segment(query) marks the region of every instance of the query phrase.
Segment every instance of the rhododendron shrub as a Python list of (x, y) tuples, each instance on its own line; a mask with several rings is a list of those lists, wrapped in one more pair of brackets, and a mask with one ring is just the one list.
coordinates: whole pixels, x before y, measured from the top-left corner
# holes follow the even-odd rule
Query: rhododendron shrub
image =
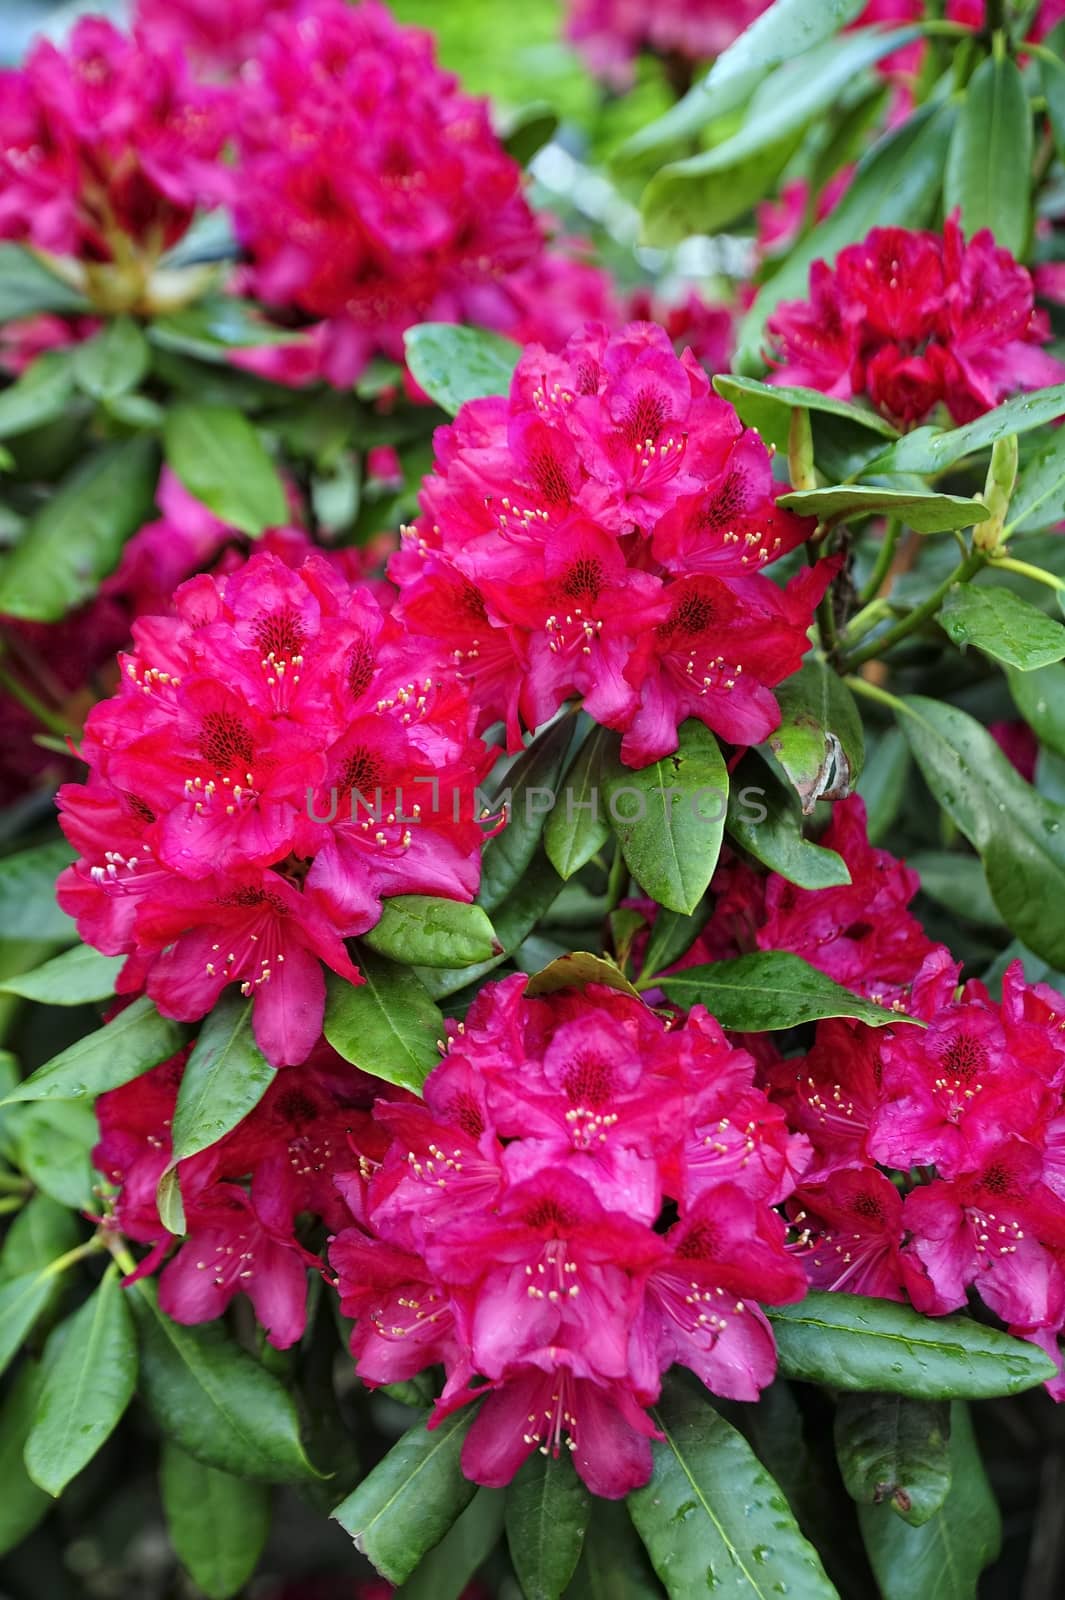
[(383, 1600), (385, 1595), (670, 1600), (969, 1600), (1065, 1593), (1057, 1498), (1065, 1365), (1065, 666), (1062, 6), (1011, 0), (753, 0), (750, 4), (326, 0), (137, 0), (123, 19), (64, 14), (26, 50), (0, 19), (0, 1355), (0, 1591), (21, 1595)]

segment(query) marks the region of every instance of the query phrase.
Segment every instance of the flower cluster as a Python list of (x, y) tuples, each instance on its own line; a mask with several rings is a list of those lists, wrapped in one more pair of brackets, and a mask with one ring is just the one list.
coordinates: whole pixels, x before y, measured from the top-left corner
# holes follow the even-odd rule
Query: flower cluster
[(512, 749), (575, 694), (596, 721), (624, 731), (623, 759), (638, 767), (676, 748), (678, 724), (695, 715), (727, 739), (746, 744), (764, 739), (780, 719), (771, 688), (799, 667), (814, 609), (834, 568), (827, 562), (805, 571), (781, 589), (762, 569), (806, 538), (814, 525), (778, 507), (769, 452), (710, 386), (706, 373), (690, 353), (678, 358), (662, 328), (637, 322), (613, 336), (593, 327), (574, 337), (558, 356), (533, 346), (518, 363), (509, 397), (474, 401), (436, 435), (436, 469), (422, 486), (422, 514), (389, 568), (401, 589), (400, 614), (407, 627), (445, 649), (478, 702), (486, 725), (503, 718)]
[(203, 72), (220, 77), (237, 73), (255, 52), (262, 32), (270, 16), (292, 10), (292, 0), (228, 0), (223, 8), (213, 0), (137, 0), (135, 18), (139, 33), (154, 47), (177, 48)]
[(300, 1063), (321, 1032), (324, 992), (321, 961), (353, 982), (360, 981), (343, 940), (375, 926), (384, 896), (414, 891), (469, 900), (477, 888), (482, 834), (475, 815), (475, 790), (491, 755), (473, 732), (474, 712), (464, 691), (385, 613), (369, 588), (350, 584), (333, 563), (313, 552), (295, 566), (266, 550), (223, 576), (194, 578), (176, 590), (173, 615), (139, 619), (118, 695), (93, 708), (80, 751), (89, 768), (88, 783), (65, 786), (59, 796), (62, 827), (80, 858), (60, 879), (59, 897), (86, 940), (107, 953), (127, 955), (119, 991), (147, 990), (164, 1014), (192, 1021), (205, 1014), (230, 982), (255, 998), (255, 1036), (274, 1065)]
[(580, 48), (593, 72), (622, 87), (631, 80), (633, 59), (643, 50), (669, 57), (674, 56), (694, 62), (720, 54), (769, 6), (770, 0), (569, 0), (567, 36)]
[(786, 1251), (783, 1223), (771, 1208), (791, 1192), (808, 1150), (753, 1082), (753, 1060), (728, 1044), (716, 1023), (700, 1007), (671, 1027), (636, 998), (599, 985), (529, 998), (520, 974), (483, 989), (424, 1088), (424, 1104), (379, 1101), (374, 1114), (389, 1143), (365, 1195), (365, 1216), (330, 1244), (344, 1314), (356, 1318), (351, 1347), (361, 1376), (371, 1385), (399, 1381), (441, 1362), (448, 1374), (434, 1420), (473, 1400), (481, 1405), (462, 1451), (466, 1475), (486, 1485), (504, 1485), (534, 1449), (557, 1455), (566, 1443), (582, 1478), (596, 1494), (617, 1498), (650, 1476), (652, 1424), (644, 1408), (658, 1397), (661, 1374), (676, 1361), (689, 1366), (715, 1394), (751, 1401), (772, 1378), (776, 1365), (772, 1332), (757, 1302), (782, 1303), (801, 1296), (802, 1272)]
[[(273, 1346), (286, 1349), (301, 1337), (306, 1324), (307, 1269), (323, 1270), (320, 1257), (305, 1242), (310, 1218), (330, 1230), (343, 1229), (359, 1214), (359, 1163), (386, 1144), (368, 1112), (375, 1086), (319, 1041), (305, 1063), (278, 1076), (254, 1111), (230, 1134), (201, 1153), (177, 1164), (186, 1223), (185, 1238), (160, 1273), (160, 1305), (177, 1322), (194, 1324), (219, 1318), (238, 1293), (248, 1297)], [(137, 1269), (139, 1277), (153, 1272), (176, 1243), (160, 1218), (156, 1199), (159, 1183), (172, 1162), (170, 1130), (189, 1049), (144, 1075), (100, 1097), (97, 1108), (100, 1138), (93, 1155), (95, 1168), (119, 1190), (111, 1206), (111, 1223), (128, 1238), (151, 1247)]]
[(915, 978), (907, 1012), (925, 1027), (903, 1022), (880, 1031), (842, 1021), (820, 1023), (814, 1047), (803, 1059), (781, 1063), (771, 1074), (774, 1095), (787, 1112), (789, 1126), (806, 1133), (813, 1145), (813, 1160), (789, 1209), (799, 1251), (812, 1285), (910, 1301), (933, 1316), (961, 1308), (971, 1288), (1015, 1333), (1036, 1337), (1056, 1354), (1056, 1335), (1065, 1323), (1065, 1099), (1065, 1000), (1045, 984), (1027, 984), (1019, 961), (1007, 968), (1000, 1003), (977, 981), (958, 988), (959, 967), (939, 950), (925, 960)]
[(56, 255), (77, 257), (101, 300), (117, 305), (135, 304), (144, 284), (142, 261), (154, 262), (186, 232), (198, 205), (225, 198), (227, 182), (219, 157), (230, 126), (230, 102), (222, 91), (193, 82), (179, 50), (150, 48), (139, 36), (126, 35), (101, 18), (91, 17), (78, 21), (63, 52), (45, 40), (35, 46), (22, 70), (0, 73), (0, 237), (29, 242)]
[(820, 260), (811, 267), (809, 301), (782, 303), (768, 320), (779, 382), (804, 384), (840, 397), (865, 396), (885, 415), (906, 426), (922, 421), (942, 402), (956, 423), (971, 421), (1015, 391), (1060, 382), (1065, 368), (1040, 347), (1049, 339), (1049, 323), (1035, 307), (1031, 275), (983, 229), (967, 243), (956, 220), (948, 217), (942, 234), (894, 228), (876, 228), (864, 241), (841, 250), (834, 267)]
[(543, 235), (522, 193), (522, 172), (491, 129), (486, 105), (461, 93), (456, 79), (436, 66), (431, 35), (399, 26), (375, 0), (352, 7), (340, 0), (314, 0), (272, 20), (265, 30), (251, 78), (242, 93), (238, 128), (239, 176), (234, 214), (239, 236), (251, 259), (251, 286), (266, 303), (328, 321), (326, 376), (343, 386), (353, 381), (374, 353), (403, 360), (402, 333), (421, 320), (464, 321), (505, 329), (518, 321), (507, 291), (506, 277), (540, 253)]

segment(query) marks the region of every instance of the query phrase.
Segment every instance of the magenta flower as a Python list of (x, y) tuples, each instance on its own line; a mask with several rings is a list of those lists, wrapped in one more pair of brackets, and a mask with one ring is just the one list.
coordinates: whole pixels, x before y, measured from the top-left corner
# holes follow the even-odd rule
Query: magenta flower
[(354, 982), (359, 979), (342, 941), (377, 922), (383, 897), (413, 891), (469, 900), (477, 889), (481, 838), (473, 796), (491, 755), (473, 733), (473, 711), (463, 690), (434, 674), (432, 658), (409, 644), (367, 589), (350, 585), (329, 561), (313, 553), (297, 569), (265, 551), (225, 576), (196, 578), (178, 589), (174, 616), (141, 619), (118, 695), (93, 709), (81, 751), (90, 768), (88, 784), (66, 786), (59, 796), (63, 825), (81, 858), (61, 879), (59, 895), (90, 943), (129, 958), (120, 982), (124, 993), (144, 987), (166, 1014), (192, 1021), (205, 1014), (231, 982), (255, 998), (255, 1032), (264, 1051), (277, 1066), (302, 1061), (320, 1034), (324, 995), (321, 961)]
[(720, 54), (767, 7), (771, 0), (569, 0), (568, 37), (580, 48), (592, 70), (620, 87), (631, 81), (633, 59), (641, 50), (697, 61)]
[(437, 471), (424, 482), (421, 516), (389, 569), (403, 591), (399, 613), (407, 624), (448, 652), (481, 708), (484, 724), (503, 718), (512, 748), (574, 695), (597, 721), (624, 732), (623, 759), (636, 767), (676, 749), (678, 725), (693, 714), (736, 743), (762, 741), (780, 720), (772, 687), (799, 667), (815, 606), (835, 569), (826, 561), (780, 588), (761, 569), (806, 539), (813, 524), (778, 508), (769, 455), (757, 435), (743, 428), (732, 408), (713, 394), (706, 374), (689, 352), (678, 359), (663, 329), (633, 323), (616, 336), (591, 326), (555, 357), (534, 345), (517, 366), (509, 398), (474, 401), (436, 435)]

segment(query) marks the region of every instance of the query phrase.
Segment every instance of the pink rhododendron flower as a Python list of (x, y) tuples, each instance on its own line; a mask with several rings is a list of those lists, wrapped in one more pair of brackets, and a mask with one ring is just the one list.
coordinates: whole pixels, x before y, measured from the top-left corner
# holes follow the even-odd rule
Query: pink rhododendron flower
[(370, 1384), (388, 1383), (442, 1361), (448, 1375), (435, 1420), (476, 1398), (482, 1402), (462, 1452), (466, 1474), (487, 1485), (506, 1484), (534, 1448), (557, 1456), (566, 1444), (585, 1483), (600, 1496), (620, 1497), (650, 1476), (653, 1427), (645, 1409), (657, 1397), (662, 1373), (676, 1361), (689, 1366), (714, 1393), (753, 1400), (775, 1372), (775, 1346), (759, 1302), (784, 1303), (799, 1294), (801, 1274), (785, 1248), (784, 1226), (770, 1205), (789, 1194), (807, 1153), (804, 1139), (791, 1137), (792, 1169), (769, 1178), (758, 1144), (761, 1129), (784, 1125), (753, 1082), (754, 1064), (701, 1008), (670, 1026), (640, 1001), (600, 985), (530, 999), (520, 973), (480, 992), (463, 1024), (452, 1025), (446, 1056), (424, 1085), (425, 1103), (379, 1103), (375, 1117), (391, 1141), (368, 1187), (363, 1224), (340, 1233), (329, 1248), (345, 1314), (357, 1319), (351, 1345), (361, 1377)]
[(492, 132), (486, 105), (461, 93), (456, 79), (435, 65), (431, 35), (400, 26), (373, 0), (352, 7), (339, 0), (311, 0), (270, 21), (241, 101), (238, 132), (239, 174), (234, 209), (237, 231), (251, 259), (250, 280), (256, 294), (270, 306), (294, 309), (329, 324), (322, 352), (325, 376), (343, 387), (353, 382), (374, 353), (403, 360), (402, 332), (417, 321), (469, 321), (506, 329), (521, 320), (506, 290), (507, 275), (531, 262), (542, 249), (542, 233), (522, 194), (522, 172)]
[(775, 381), (808, 385), (841, 397), (866, 396), (879, 411), (906, 426), (922, 421), (941, 403), (959, 424), (990, 410), (1011, 393), (1062, 381), (1065, 367), (1040, 348), (1050, 336), (1045, 314), (1035, 309), (1032, 276), (983, 229), (967, 243), (955, 218), (947, 218), (942, 235), (899, 228), (874, 229), (864, 242), (843, 249), (833, 268), (819, 261), (811, 268), (809, 302), (784, 302), (770, 317), (767, 325), (775, 354)]
[(62, 877), (58, 894), (89, 942), (128, 959), (119, 984), (124, 993), (145, 987), (164, 1013), (192, 1021), (206, 1013), (231, 982), (255, 998), (255, 1036), (275, 1066), (300, 1062), (320, 1033), (325, 988), (320, 962), (358, 982), (343, 940), (375, 925), (384, 896), (411, 891), (470, 899), (478, 886), (481, 836), (472, 795), (491, 755), (473, 732), (474, 712), (463, 689), (438, 672), (423, 646), (414, 647), (365, 587), (352, 586), (326, 558), (313, 552), (296, 568), (264, 550), (225, 576), (193, 578), (176, 592), (173, 615), (138, 620), (119, 693), (92, 710), (82, 746), (89, 781), (60, 791), (61, 823), (81, 858)]
[(597, 721), (624, 732), (623, 759), (638, 766), (676, 749), (678, 724), (693, 714), (734, 742), (753, 743), (766, 737), (780, 718), (771, 687), (796, 670), (806, 649), (812, 612), (835, 568), (824, 562), (779, 588), (761, 570), (808, 535), (813, 524), (778, 508), (769, 455), (757, 435), (743, 428), (732, 408), (714, 395), (705, 372), (690, 353), (677, 357), (664, 330), (639, 322), (612, 336), (594, 326), (572, 339), (557, 357), (534, 345), (516, 368), (509, 398), (472, 401), (436, 437), (436, 470), (422, 486), (422, 515), (389, 568), (402, 593), (400, 614), (407, 626), (447, 651), (479, 703), (485, 725), (503, 718), (512, 749), (574, 694)]
[(578, 46), (593, 71), (621, 87), (631, 80), (633, 58), (643, 50), (697, 61), (720, 54), (767, 8), (771, 0), (569, 0), (568, 37)]
[(219, 155), (229, 131), (230, 103), (220, 91), (193, 82), (179, 50), (151, 48), (139, 35), (125, 35), (101, 17), (79, 19), (63, 51), (45, 40), (35, 45), (22, 69), (0, 73), (0, 237), (29, 242), (55, 254), (77, 257), (90, 271), (102, 264), (126, 272), (135, 251), (153, 260), (183, 236), (198, 206), (220, 202), (228, 187)]
[(255, 52), (263, 29), (272, 15), (292, 10), (292, 0), (228, 0), (223, 8), (213, 0), (137, 0), (135, 19), (139, 33), (154, 47), (177, 48), (202, 71), (214, 76), (226, 76), (238, 72)]
[(710, 375), (728, 371), (735, 344), (736, 315), (732, 306), (705, 301), (696, 290), (689, 288), (681, 299), (660, 301), (648, 290), (638, 290), (629, 297), (627, 320), (656, 322), (664, 327), (679, 355), (688, 348)]

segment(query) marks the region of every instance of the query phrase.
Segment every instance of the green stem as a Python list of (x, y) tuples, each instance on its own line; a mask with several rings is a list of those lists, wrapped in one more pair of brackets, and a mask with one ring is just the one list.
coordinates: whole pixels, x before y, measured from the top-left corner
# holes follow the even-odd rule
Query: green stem
[(1050, 63), (1056, 67), (1061, 67), (1061, 59), (1049, 48), (1041, 43), (1026, 40), (1023, 46), (1023, 52), (1025, 56), (1032, 56)]
[(605, 911), (607, 915), (617, 908), (628, 882), (628, 873), (620, 843), (616, 848), (608, 879)]
[(0, 686), (31, 713), (42, 726), (61, 738), (74, 737), (78, 731), (50, 709), (5, 668), (0, 667)]
[(104, 1242), (124, 1277), (128, 1277), (137, 1270), (137, 1263), (126, 1246), (124, 1238), (118, 1234), (107, 1232), (105, 1236)]
[(1000, 557), (994, 559), (991, 564), (994, 569), (1004, 569), (1042, 584), (1058, 592), (1065, 591), (1065, 581), (1054, 574), (1023, 561), (1010, 557)]
[(891, 518), (888, 523), (870, 578), (860, 594), (860, 602), (864, 606), (878, 596), (882, 585), (889, 572), (902, 529), (901, 519)]
[(886, 596), (878, 596), (867, 604), (850, 619), (842, 637), (842, 645), (845, 650), (853, 647), (882, 621), (895, 614), (896, 610)]
[(38, 1276), (48, 1278), (59, 1275), (70, 1266), (90, 1255), (98, 1252), (106, 1246), (98, 1231), (88, 1240), (47, 1264)]
[(844, 670), (851, 672), (867, 662), (885, 654), (906, 638), (937, 612), (950, 589), (957, 583), (966, 581), (985, 565), (988, 559), (986, 553), (977, 551), (970, 554), (922, 604), (916, 607), (895, 626), (865, 649), (850, 657), (844, 663)]
[(904, 702), (896, 696), (876, 685), (856, 675), (847, 675), (843, 681), (855, 694), (883, 705), (891, 709), (896, 716), (911, 714)]
[(20, 1174), (4, 1172), (0, 1174), (0, 1193), (26, 1195), (32, 1192), (33, 1185), (31, 1181)]
[(21, 1210), (26, 1203), (27, 1195), (11, 1194), (0, 1199), (0, 1215), (9, 1215)]

